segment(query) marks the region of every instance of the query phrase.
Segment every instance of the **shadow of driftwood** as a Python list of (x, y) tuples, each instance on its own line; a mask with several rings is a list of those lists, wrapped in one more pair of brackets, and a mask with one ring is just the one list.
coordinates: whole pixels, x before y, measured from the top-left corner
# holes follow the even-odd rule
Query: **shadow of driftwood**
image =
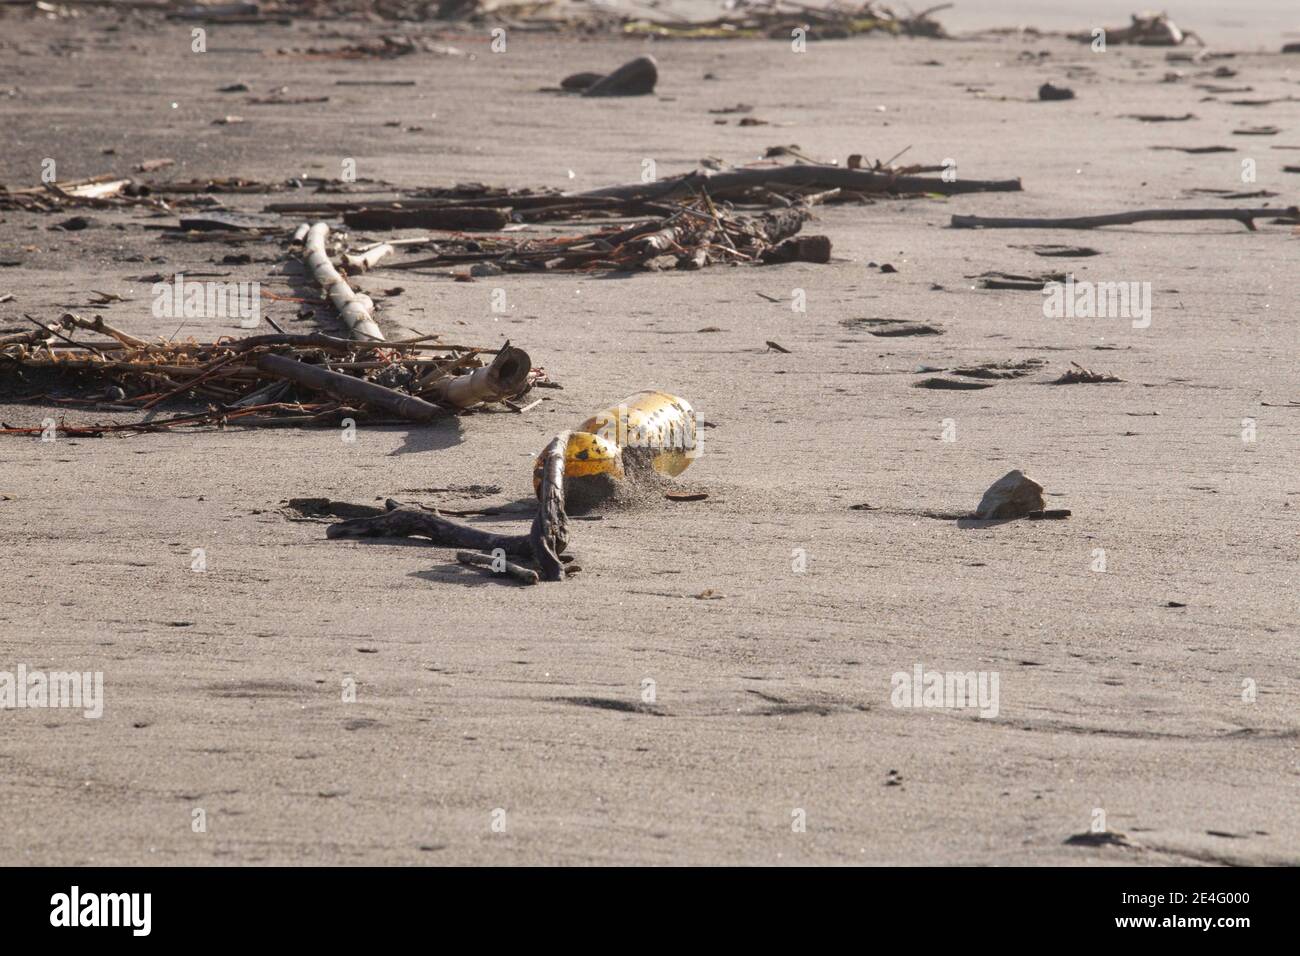
[(1020, 518), (986, 519), (979, 519), (967, 516), (958, 519), (956, 522), (957, 528), (965, 530), (982, 530), (1020, 520)]
[[(419, 571), (412, 572), (408, 576), (439, 584), (456, 584), (472, 588), (504, 585), (519, 588), (536, 587), (516, 580), (506, 575), (493, 575), (461, 563), (453, 558), (450, 563)], [(534, 567), (530, 562), (524, 562), (525, 566)]]
[[(459, 417), (450, 417), (425, 425), (407, 427), (404, 444), (389, 453), (389, 457), (408, 454), (416, 454), (443, 450), (454, 447), (464, 441)], [(381, 426), (387, 429), (396, 430), (405, 426)]]

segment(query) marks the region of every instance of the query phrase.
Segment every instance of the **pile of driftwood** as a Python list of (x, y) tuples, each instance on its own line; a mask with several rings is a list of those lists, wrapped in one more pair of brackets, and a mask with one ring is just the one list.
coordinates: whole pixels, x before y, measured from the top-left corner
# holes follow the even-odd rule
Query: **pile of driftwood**
[[(470, 275), (496, 275), (504, 272), (661, 270), (670, 268), (697, 269), (719, 262), (766, 263), (801, 261), (824, 263), (830, 260), (831, 241), (826, 236), (797, 236), (809, 216), (807, 209), (784, 209), (752, 217), (727, 213), (703, 197), (693, 201), (664, 206), (660, 216), (625, 227), (610, 227), (574, 236), (550, 238), (484, 238), (452, 237), (431, 244), (435, 255), (390, 262), (387, 267), (401, 269), (452, 267), (473, 263)], [(348, 221), (364, 220), (369, 226), (401, 223), (365, 212)]]
[[(272, 203), (264, 208), (270, 213), (323, 215), (341, 218), (351, 229), (370, 232), (397, 229), (444, 230), (454, 234), (445, 237), (400, 241), (405, 248), (421, 250), (418, 256), (384, 263), (388, 269), (470, 267), (470, 276), (513, 272), (701, 268), (712, 263), (829, 262), (831, 243), (826, 236), (798, 236), (816, 204), (869, 201), (872, 196), (940, 194), (1020, 190), (1020, 180), (949, 180), (935, 174), (943, 167), (871, 168), (802, 163), (715, 170), (705, 169), (665, 179), (573, 193), (499, 189), (476, 185), (425, 191), (391, 200), (339, 200)], [(468, 230), (492, 232), (544, 221), (587, 222), (612, 218), (634, 221), (567, 236), (464, 235)], [(346, 256), (356, 268), (373, 268), (400, 243), (388, 243), (369, 249), (364, 261)], [(769, 211), (741, 214), (739, 207)]]
[(811, 4), (787, 0), (734, 0), (722, 16), (698, 21), (666, 15), (625, 14), (600, 4), (584, 4), (561, 0), (437, 0), (421, 4), (419, 0), (390, 0), (390, 4), (424, 5), (440, 20), (487, 24), (506, 24), (517, 29), (554, 30), (610, 31), (677, 39), (790, 38), (792, 30), (802, 28), (813, 38), (840, 38), (879, 31), (899, 35), (935, 37), (947, 37), (945, 29), (929, 15), (953, 5), (946, 3), (915, 14), (903, 15), (873, 0)]
[[(8, 399), (106, 411), (148, 413), (137, 422), (56, 427), (65, 434), (89, 436), (118, 431), (157, 431), (180, 427), (221, 425), (266, 426), (333, 424), (347, 417), (377, 423), (432, 421), (484, 403), (503, 402), (519, 396), (545, 378), (523, 350), (506, 345), (496, 350), (437, 343), (430, 337), (394, 342), (343, 339), (321, 334), (272, 334), (209, 342), (148, 342), (108, 325), (99, 315), (90, 321), (69, 312), (54, 327), (32, 319), (35, 330), (0, 335), (0, 387)], [(205, 403), (204, 409), (159, 419), (156, 411), (170, 403)], [(0, 427), (0, 434), (36, 434), (47, 430), (37, 427)], [(100, 341), (85, 340), (85, 332), (99, 333)]]
[[(846, 166), (814, 162), (799, 162), (783, 165), (768, 161), (754, 166), (701, 169), (672, 177), (570, 193), (549, 190), (511, 189), (474, 184), (423, 190), (390, 200), (294, 201), (267, 204), (265, 212), (340, 216), (353, 228), (395, 228), (498, 229), (512, 223), (626, 216), (663, 210), (646, 204), (707, 195), (713, 200), (771, 208), (803, 203), (861, 202), (876, 197), (961, 194), (996, 191), (1020, 191), (1020, 179), (994, 180), (945, 177), (943, 166), (865, 166), (855, 154)], [(769, 156), (802, 156), (797, 147), (771, 147)]]
[[(1189, 40), (1195, 40), (1198, 45), (1205, 46), (1204, 42), (1196, 32), (1182, 30), (1164, 13), (1153, 13), (1131, 14), (1131, 23), (1126, 27), (1104, 28), (1104, 36), (1107, 44), (1128, 44), (1150, 46), (1178, 46)], [(1093, 32), (1068, 34), (1069, 39), (1092, 44), (1097, 38)]]
[[(55, 212), (72, 207), (105, 209), (141, 206), (162, 210), (183, 207), (207, 208), (216, 204), (209, 196), (216, 194), (257, 194), (310, 189), (318, 193), (339, 193), (384, 187), (388, 184), (367, 180), (359, 180), (351, 184), (311, 177), (294, 178), (279, 182), (263, 182), (236, 177), (221, 177), (180, 181), (145, 180), (109, 174), (73, 180), (50, 182), (35, 186), (12, 188), (0, 183), (0, 210), (18, 210), (32, 212)], [(150, 160), (140, 165), (146, 171), (153, 171), (171, 164), (171, 160)]]
[(836, 0), (824, 5), (814, 5), (785, 0), (763, 0), (759, 2), (739, 1), (723, 16), (707, 21), (668, 22), (641, 18), (629, 20), (622, 25), (622, 31), (631, 34), (684, 39), (770, 38), (790, 40), (795, 30), (803, 29), (808, 39), (839, 39), (867, 33), (882, 32), (897, 35), (943, 38), (948, 35), (942, 25), (930, 15), (953, 5), (948, 2), (910, 15), (900, 15), (890, 8), (870, 0), (860, 3), (840, 2)]
[(804, 28), (812, 38), (838, 38), (874, 32), (911, 36), (947, 37), (945, 29), (930, 15), (953, 5), (947, 2), (918, 13), (901, 14), (875, 0), (834, 0), (820, 4), (801, 3), (796, 0), (736, 0), (726, 5), (726, 14), (705, 20), (684, 19), (665, 13), (646, 14), (621, 11), (601, 3), (578, 0), (267, 0), (261, 3), (231, 2), (197, 6), (183, 2), (171, 7), (161, 3), (133, 4), (138, 8), (162, 10), (172, 19), (233, 23), (286, 22), (296, 18), (329, 19), (361, 17), (404, 22), (439, 21), (446, 24), (501, 25), (517, 31), (611, 33), (684, 39), (790, 38), (792, 29)]
[(149, 190), (130, 179), (117, 177), (110, 174), (59, 183), (53, 182), (31, 187), (11, 189), (0, 183), (0, 210), (18, 210), (34, 212), (51, 212), (72, 206), (98, 208), (135, 205), (156, 205), (149, 197)]

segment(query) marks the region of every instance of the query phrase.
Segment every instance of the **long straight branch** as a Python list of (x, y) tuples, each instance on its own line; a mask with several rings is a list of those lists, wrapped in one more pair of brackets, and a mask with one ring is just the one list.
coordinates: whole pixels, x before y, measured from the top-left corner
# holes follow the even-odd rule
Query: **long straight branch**
[(941, 178), (890, 174), (885, 172), (808, 164), (765, 168), (742, 169), (713, 172), (704, 170), (647, 184), (643, 183), (607, 187), (573, 195), (572, 198), (656, 199), (691, 194), (705, 188), (715, 198), (728, 192), (772, 185), (835, 188), (867, 193), (934, 193), (948, 195), (975, 192), (1002, 191), (1018, 191), (1022, 188), (1020, 180), (991, 180), (957, 179), (948, 182)]
[(1059, 218), (986, 217), (953, 215), (951, 228), (1039, 228), (1088, 229), (1112, 225), (1123, 225), (1149, 221), (1230, 220), (1241, 222), (1250, 231), (1255, 231), (1254, 219), (1270, 216), (1294, 217), (1299, 214), (1296, 207), (1284, 208), (1202, 209), (1155, 209), (1091, 216)]

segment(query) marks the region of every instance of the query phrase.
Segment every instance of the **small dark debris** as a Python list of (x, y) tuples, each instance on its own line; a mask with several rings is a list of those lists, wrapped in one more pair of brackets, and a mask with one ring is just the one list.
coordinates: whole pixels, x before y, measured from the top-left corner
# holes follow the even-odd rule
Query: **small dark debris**
[(91, 228), (99, 228), (103, 226), (102, 222), (94, 217), (80, 216), (74, 216), (55, 225), (52, 229), (67, 231), (79, 231)]
[(913, 387), (932, 389), (961, 390), (973, 390), (990, 388), (994, 386), (991, 382), (966, 381), (936, 377), (930, 377), (915, 383)]
[(1041, 85), (1038, 91), (1038, 97), (1040, 101), (1054, 101), (1069, 100), (1075, 98), (1075, 94), (1073, 90), (1067, 87), (1059, 86), (1049, 82)]

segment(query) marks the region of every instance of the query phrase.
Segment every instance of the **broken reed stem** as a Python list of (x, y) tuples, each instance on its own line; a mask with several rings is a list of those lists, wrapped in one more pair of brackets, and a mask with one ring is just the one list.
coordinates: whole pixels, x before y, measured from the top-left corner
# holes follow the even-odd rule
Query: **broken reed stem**
[(436, 384), (433, 389), (434, 398), (462, 409), (481, 403), (497, 401), (517, 395), (525, 386), (532, 367), (530, 356), (525, 351), (511, 346), (507, 342), (489, 365), (467, 374)]
[(384, 341), (384, 336), (373, 319), (374, 304), (368, 295), (356, 292), (339, 273), (331, 261), (325, 246), (330, 229), (325, 222), (317, 222), (309, 227), (304, 239), (303, 261), (311, 271), (316, 282), (325, 292), (339, 316), (354, 338), (373, 341)]
[(65, 313), (60, 319), (65, 325), (70, 324), (76, 327), (95, 332), (114, 339), (123, 346), (129, 348), (144, 348), (148, 346), (147, 342), (114, 328), (104, 321), (102, 315), (96, 315), (93, 320), (86, 320), (72, 313)]
[(395, 244), (381, 243), (354, 254), (344, 254), (343, 260), (348, 269), (355, 272), (364, 272), (368, 271), (387, 255), (395, 251)]
[(140, 410), (148, 410), (169, 399), (189, 390), (201, 382), (210, 378), (237, 359), (238, 355), (232, 355), (211, 365), (207, 370), (170, 390), (157, 396), (145, 404), (140, 406)]

